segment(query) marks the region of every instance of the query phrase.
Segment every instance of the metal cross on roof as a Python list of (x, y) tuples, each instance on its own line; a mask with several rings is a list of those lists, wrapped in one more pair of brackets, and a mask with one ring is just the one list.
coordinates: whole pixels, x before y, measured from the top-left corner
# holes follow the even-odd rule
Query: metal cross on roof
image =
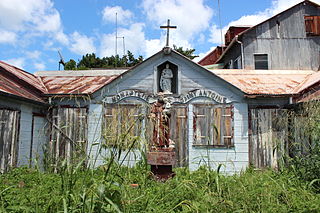
[(167, 22), (167, 26), (160, 26), (160, 28), (166, 28), (167, 30), (166, 47), (167, 46), (169, 46), (169, 29), (172, 28), (174, 29), (178, 27), (176, 26), (170, 26), (170, 19), (168, 19)]

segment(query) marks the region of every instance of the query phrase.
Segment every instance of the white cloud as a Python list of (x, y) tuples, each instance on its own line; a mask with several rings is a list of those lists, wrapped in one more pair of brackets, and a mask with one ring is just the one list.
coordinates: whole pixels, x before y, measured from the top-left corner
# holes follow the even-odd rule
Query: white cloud
[(75, 32), (70, 36), (70, 50), (74, 53), (75, 53), (79, 55), (84, 55), (84, 54), (96, 52), (96, 47), (95, 49), (93, 38), (88, 37), (85, 35), (83, 35), (79, 34), (81, 33)]
[(16, 42), (17, 37), (16, 33), (4, 30), (1, 30), (0, 28), (0, 43), (12, 43)]
[[(144, 24), (140, 23), (135, 23), (130, 26), (130, 28), (119, 28), (118, 31), (118, 36), (120, 37), (124, 36), (126, 53), (128, 50), (137, 55), (144, 55), (145, 53), (146, 41), (144, 31), (143, 33)], [(115, 55), (115, 34), (113, 33), (111, 34), (106, 34), (102, 36), (99, 54), (101, 57)], [(119, 38), (117, 44), (117, 51), (119, 55), (123, 55), (123, 42), (121, 38)]]
[(38, 59), (40, 57), (41, 53), (41, 52), (37, 50), (35, 51), (27, 51), (26, 53), (26, 57), (30, 59)]
[(18, 31), (23, 31), (30, 30), (30, 28), (41, 32), (46, 31), (56, 31), (61, 28), (61, 23), (60, 16), (57, 10), (53, 7), (53, 3), (49, 0), (0, 0), (0, 27), (7, 29)]
[(24, 43), (29, 42), (27, 40), (33, 37), (42, 36), (44, 35), (55, 40), (64, 45), (68, 45), (68, 38), (63, 32), (62, 24), (59, 12), (55, 9), (53, 4), (51, 0), (0, 0), (0, 29), (10, 31), (11, 33), (15, 33), (22, 37), (19, 41), (19, 45), (23, 45)]
[(166, 25), (168, 17), (171, 21), (171, 25), (177, 25), (177, 29), (173, 30), (172, 36), (173, 40), (179, 41), (182, 38), (187, 41), (189, 41), (193, 39), (195, 35), (205, 30), (209, 27), (209, 23), (213, 13), (212, 9), (205, 5), (203, 0), (187, 0), (189, 1), (181, 0), (142, 0), (142, 6), (147, 17), (150, 21), (154, 22), (157, 28), (161, 25)]
[(11, 65), (15, 66), (21, 69), (23, 69), (25, 62), (25, 58), (19, 57), (21, 58), (15, 58), (4, 60), (6, 62)]
[(147, 40), (146, 43), (146, 57), (150, 57), (151, 56), (162, 49), (165, 45), (164, 39), (150, 39), (152, 40)]
[(46, 67), (44, 63), (34, 63), (34, 66), (36, 70), (44, 70), (45, 68)]
[(133, 13), (129, 10), (125, 10), (121, 7), (120, 6), (116, 6), (114, 7), (105, 7), (102, 12), (103, 18), (104, 21), (107, 22), (115, 23), (116, 12), (117, 14), (117, 20), (118, 24), (122, 24), (125, 25), (131, 23), (132, 23)]

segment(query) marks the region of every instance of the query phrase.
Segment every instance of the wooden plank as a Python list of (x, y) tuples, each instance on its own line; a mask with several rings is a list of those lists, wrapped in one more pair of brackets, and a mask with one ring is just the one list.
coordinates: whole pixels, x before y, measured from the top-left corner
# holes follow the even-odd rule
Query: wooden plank
[(174, 105), (171, 110), (170, 127), (171, 128), (170, 133), (170, 139), (174, 141), (174, 144), (176, 156), (176, 166), (179, 167), (183, 167), (188, 165), (188, 155), (187, 124), (187, 107), (184, 105)]
[(0, 171), (3, 172), (7, 171), (10, 167), (12, 167), (16, 166), (17, 160), (18, 144), (19, 124), (20, 118), (20, 114), (18, 111), (5, 109), (0, 109), (0, 120), (2, 121), (0, 124), (0, 152), (1, 156), (0, 161)]
[[(251, 128), (252, 132), (249, 137), (250, 137), (250, 163), (257, 168), (261, 168), (270, 167), (276, 169), (278, 168), (278, 162), (281, 158), (282, 154), (287, 151), (286, 150), (285, 146), (287, 138), (287, 119), (286, 110), (272, 109), (250, 109), (251, 119)], [(283, 119), (284, 121), (280, 123), (280, 119)]]
[(223, 122), (222, 117), (223, 112), (221, 107), (217, 107), (215, 108), (214, 109), (214, 141), (214, 145), (218, 145), (218, 146), (222, 144), (221, 139), (223, 138), (220, 136), (224, 134), (221, 131), (222, 128), (221, 127)]

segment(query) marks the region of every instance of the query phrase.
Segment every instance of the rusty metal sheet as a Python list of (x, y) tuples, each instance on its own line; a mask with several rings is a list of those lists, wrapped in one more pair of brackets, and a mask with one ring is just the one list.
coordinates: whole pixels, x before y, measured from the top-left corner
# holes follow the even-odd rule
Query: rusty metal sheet
[(147, 160), (148, 164), (153, 165), (175, 165), (176, 160), (175, 157), (175, 152), (148, 152), (147, 156)]
[(302, 83), (301, 81), (301, 84), (295, 88), (294, 92), (301, 92), (318, 83), (319, 85), (320, 79), (320, 72), (315, 72), (315, 73), (308, 75)]
[(0, 75), (0, 91), (6, 93), (24, 98), (40, 102), (44, 102), (44, 101), (41, 96), (41, 93), (29, 85), (23, 82), (19, 81), (17, 81), (14, 77), (10, 76), (8, 76), (6, 72), (1, 70)]
[(293, 94), (297, 94), (296, 88), (311, 74), (315, 73), (314, 71), (294, 70), (238, 70), (233, 70), (212, 70), (212, 72), (220, 77), (238, 88), (247, 94), (254, 95), (276, 95)]
[(48, 91), (48, 94), (91, 94), (114, 80), (117, 76), (118, 75), (113, 75), (111, 76), (44, 76), (40, 77), (43, 83), (46, 87)]
[(217, 46), (214, 50), (207, 55), (198, 62), (198, 64), (202, 65), (203, 66), (215, 64), (222, 54), (223, 52), (226, 48), (225, 46)]
[(2, 68), (2, 71), (5, 71), (15, 76), (15, 78), (21, 80), (25, 82), (31, 86), (34, 87), (40, 91), (45, 93), (46, 91), (46, 89), (39, 79), (34, 75), (23, 70), (14, 66), (8, 64), (2, 61), (0, 61), (0, 68)]

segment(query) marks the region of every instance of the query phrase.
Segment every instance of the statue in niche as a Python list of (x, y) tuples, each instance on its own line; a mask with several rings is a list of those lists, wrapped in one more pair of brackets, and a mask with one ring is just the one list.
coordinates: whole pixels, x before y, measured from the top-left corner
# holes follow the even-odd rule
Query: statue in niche
[(170, 117), (170, 111), (171, 105), (167, 99), (162, 97), (160, 97), (157, 102), (156, 102), (152, 105), (151, 112), (151, 116), (150, 116), (153, 122), (154, 127), (153, 134), (153, 145), (157, 147), (158, 148), (162, 148), (169, 147), (170, 143), (170, 127), (169, 123)]
[(163, 92), (168, 94), (172, 93), (172, 85), (173, 73), (171, 69), (169, 68), (169, 64), (166, 64), (166, 68), (162, 70), (161, 76), (160, 79), (160, 87)]

